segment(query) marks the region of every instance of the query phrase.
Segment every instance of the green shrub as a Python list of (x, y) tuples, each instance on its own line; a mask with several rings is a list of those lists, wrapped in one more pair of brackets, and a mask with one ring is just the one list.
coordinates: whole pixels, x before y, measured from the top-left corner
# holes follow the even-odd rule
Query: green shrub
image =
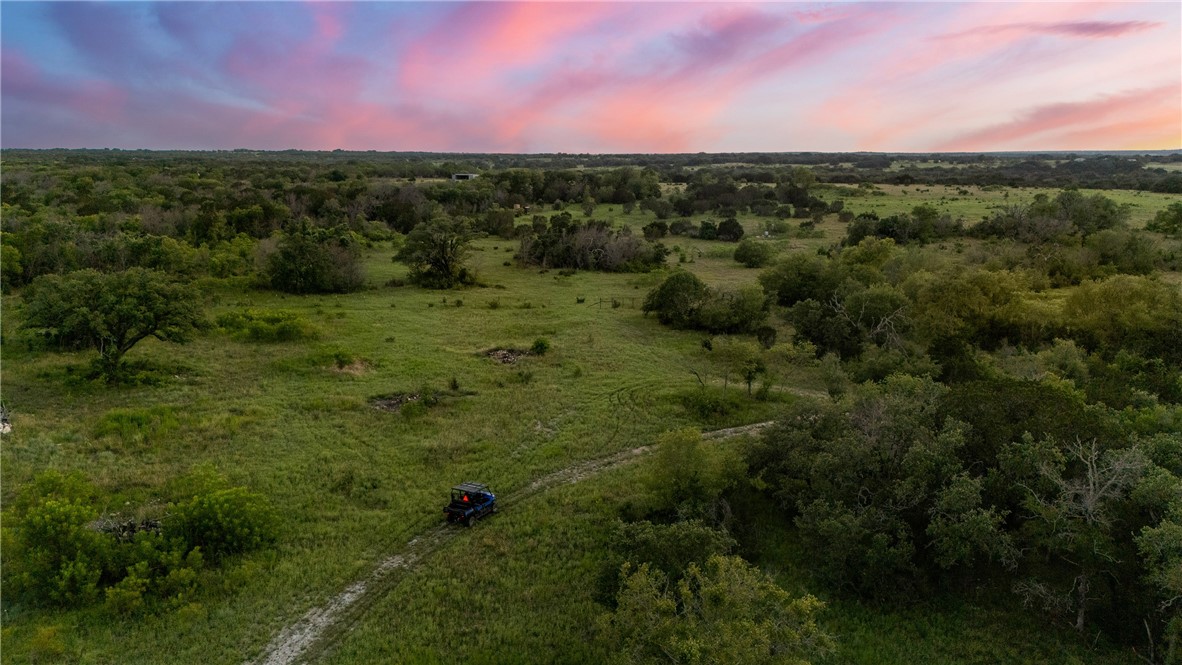
[(93, 508), (79, 501), (53, 498), (47, 498), (17, 518), (12, 528), (12, 556), (6, 556), (6, 576), (13, 582), (18, 594), (37, 602), (66, 606), (89, 604), (98, 598), (100, 580), (106, 571), (115, 543), (113, 536), (98, 532), (86, 526), (98, 515)]
[(19, 518), (36, 506), (49, 499), (70, 500), (90, 504), (97, 498), (97, 490), (78, 472), (66, 474), (51, 470), (39, 474), (13, 499), (4, 503), (8, 513), (6, 517)]
[(766, 574), (737, 556), (710, 556), (703, 567), (692, 563), (682, 580), (674, 580), (647, 565), (623, 567), (615, 611), (602, 619), (602, 634), (608, 649), (628, 656), (620, 662), (731, 663), (807, 663), (834, 650), (834, 639), (821, 629), (816, 618), (825, 605), (812, 596), (794, 597), (780, 587)]
[(689, 520), (666, 525), (645, 520), (637, 522), (619, 522), (612, 536), (609, 547), (619, 556), (619, 562), (613, 561), (613, 573), (618, 573), (620, 565), (626, 561), (635, 564), (648, 563), (672, 579), (682, 578), (691, 563), (703, 564), (711, 555), (723, 555), (731, 553), (738, 544), (725, 530), (713, 528), (698, 520)]
[(742, 240), (736, 248), (733, 255), (734, 260), (749, 268), (758, 268), (767, 266), (771, 262), (774, 252), (773, 246), (766, 242), (748, 238)]
[(646, 313), (654, 310), (660, 323), (676, 328), (695, 328), (699, 311), (709, 298), (710, 290), (696, 275), (683, 270), (676, 270), (655, 289), (646, 296), (642, 309)]
[(544, 338), (537, 338), (531, 347), (531, 353), (535, 355), (545, 355), (547, 351), (551, 348), (550, 342)]
[(66, 646), (61, 634), (61, 626), (40, 626), (36, 630), (29, 644), (30, 655), (34, 662), (40, 662), (42, 658), (49, 662), (56, 661), (64, 656), (66, 652)]
[(704, 388), (688, 391), (681, 396), (681, 403), (690, 414), (701, 421), (709, 423), (723, 420), (737, 412), (743, 405), (741, 393)]
[(612, 602), (619, 589), (621, 567), (626, 564), (637, 566), (646, 563), (671, 579), (681, 579), (690, 564), (702, 564), (712, 555), (730, 554), (738, 544), (726, 530), (714, 528), (699, 520), (678, 521), (672, 524), (661, 524), (646, 520), (633, 522), (618, 521), (608, 543), (611, 554), (604, 560), (599, 582), (598, 596), (605, 601)]
[(241, 487), (236, 487), (194, 496), (189, 501), (175, 506), (165, 526), (165, 534), (170, 538), (180, 538), (191, 547), (197, 547), (214, 559), (255, 549), (274, 540), (276, 536), (277, 518), (266, 499)]
[(81, 477), (49, 473), (37, 477), (6, 509), (3, 533), (5, 591), (34, 604), (80, 607), (102, 599), (108, 612), (129, 616), (158, 606), (181, 607), (193, 599), (208, 550), (216, 557), (248, 550), (274, 539), (276, 519), (262, 498), (241, 488), (216, 490), (219, 480), (198, 477), (193, 499), (176, 507), (162, 521), (142, 520), (127, 529), (128, 521), (119, 515), (104, 515), (101, 521), (95, 507), (102, 499)]
[(711, 289), (707, 300), (702, 304), (697, 313), (695, 327), (716, 334), (745, 333), (753, 331), (762, 325), (766, 319), (768, 310), (768, 302), (761, 287), (756, 284), (749, 284), (732, 291), (718, 291)]
[(738, 242), (744, 234), (744, 229), (740, 223), (734, 218), (727, 218), (718, 225), (716, 233), (717, 239), (733, 242)]
[(642, 306), (644, 313), (655, 312), (659, 321), (674, 328), (706, 330), (713, 333), (739, 333), (748, 332), (760, 326), (766, 320), (768, 304), (763, 291), (757, 284), (742, 287), (736, 291), (718, 291), (707, 286), (696, 276), (684, 270), (676, 270), (654, 289), (647, 294)]
[(143, 445), (163, 439), (173, 433), (179, 426), (178, 418), (171, 407), (156, 406), (147, 408), (112, 409), (102, 416), (96, 425), (94, 432), (96, 438), (112, 437), (117, 438), (125, 445)]
[(288, 229), (280, 238), (274, 252), (267, 257), (265, 277), (271, 288), (294, 294), (350, 292), (358, 290), (365, 283), (360, 261), (360, 249), (354, 235), (341, 227), (330, 229), (311, 227), (305, 222)]
[(272, 343), (296, 341), (317, 338), (316, 331), (306, 319), (294, 312), (277, 310), (260, 310), (250, 309), (224, 314), (218, 317), (217, 325), (237, 340), (264, 343)]
[(107, 609), (114, 614), (129, 615), (136, 613), (144, 607), (143, 595), (149, 585), (147, 580), (134, 574), (130, 574), (114, 586), (107, 588), (105, 594), (105, 600)]
[(1182, 235), (1182, 202), (1177, 202), (1171, 204), (1168, 208), (1157, 212), (1154, 219), (1147, 223), (1146, 230), (1154, 231), (1173, 236)]

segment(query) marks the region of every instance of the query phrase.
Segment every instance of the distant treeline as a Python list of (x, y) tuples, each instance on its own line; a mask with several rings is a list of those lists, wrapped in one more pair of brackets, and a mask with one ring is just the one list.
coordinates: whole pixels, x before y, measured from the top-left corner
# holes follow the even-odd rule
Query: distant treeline
[[(850, 224), (849, 243), (866, 236), (889, 237), (901, 243), (946, 239), (966, 232), (958, 220), (946, 219), (926, 208), (880, 220), (870, 216), (856, 220), (840, 199), (876, 193), (874, 182), (927, 182), (1046, 184), (1135, 187), (1182, 192), (1182, 174), (1143, 168), (1145, 163), (1182, 159), (1179, 154), (1131, 155), (911, 155), (901, 167), (896, 156), (868, 154), (628, 155), (450, 155), (419, 153), (293, 152), (200, 152), (4, 150), (4, 179), (0, 197), (3, 219), (3, 286), (18, 287), (41, 275), (87, 268), (108, 271), (138, 267), (167, 270), (186, 277), (248, 275), (273, 264), (270, 257), (296, 229), (336, 229), (316, 236), (325, 256), (339, 256), (341, 244), (392, 239), (439, 217), (466, 218), (474, 232), (516, 239), (535, 232), (541, 242), (528, 242), (521, 260), (546, 265), (632, 271), (659, 263), (660, 251), (637, 238), (613, 236), (606, 228), (546, 232), (551, 217), (577, 210), (590, 222), (599, 205), (619, 206), (621, 212), (645, 211), (655, 219), (643, 231), (648, 240), (658, 240), (666, 234), (737, 240), (743, 235), (738, 215), (762, 216), (765, 229), (786, 228), (788, 218), (802, 219), (801, 230), (833, 213)], [(1095, 198), (1054, 201), (1030, 211), (1009, 209), (968, 233), (982, 237), (1073, 229), (1075, 212), (1111, 221), (1116, 209), (1092, 206)], [(1074, 266), (1128, 245), (1128, 256), (1150, 257), (1127, 270), (1140, 275), (1157, 264), (1141, 238), (1115, 231), (1095, 238), (1086, 255), (1063, 270), (1071, 284), (1096, 272)], [(1177, 234), (1176, 216), (1156, 220), (1152, 230)], [(328, 290), (363, 282), (351, 271)], [(455, 173), (478, 173), (473, 180), (451, 180)], [(939, 162), (915, 166), (922, 156)], [(857, 187), (825, 181), (859, 182)]]
[(699, 169), (717, 170), (748, 182), (774, 183), (780, 181), (783, 172), (797, 166), (810, 166), (821, 182), (841, 183), (983, 185), (1114, 188), (1173, 193), (1182, 193), (1182, 174), (1152, 165), (1182, 162), (1182, 151), (1047, 153), (708, 153), (682, 154), (485, 154), (357, 151), (258, 151), (241, 149), (230, 151), (66, 150), (5, 150), (2, 155), (6, 165), (13, 160), (47, 162), (69, 166), (140, 165), (179, 168), (219, 164), (254, 169), (282, 166), (337, 170), (343, 175), (383, 178), (447, 178), (456, 173), (485, 173), (508, 169), (577, 170), (632, 167), (655, 171), (662, 182), (688, 183)]

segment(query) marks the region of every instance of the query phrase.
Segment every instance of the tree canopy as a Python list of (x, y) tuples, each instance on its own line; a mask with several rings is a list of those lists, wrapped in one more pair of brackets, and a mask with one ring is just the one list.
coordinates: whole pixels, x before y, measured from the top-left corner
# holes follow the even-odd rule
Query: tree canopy
[(49, 342), (63, 348), (91, 348), (99, 350), (98, 370), (112, 380), (118, 375), (124, 355), (147, 336), (170, 342), (183, 343), (204, 324), (198, 294), (193, 288), (171, 281), (165, 273), (134, 267), (122, 272), (102, 273), (92, 270), (82, 270), (63, 275), (48, 275), (38, 278), (27, 291), (24, 327), (39, 333)]
[(623, 570), (624, 582), (618, 596), (618, 608), (605, 621), (621, 663), (714, 663), (755, 664), (780, 663), (801, 665), (832, 650), (833, 639), (819, 627), (816, 616), (825, 605), (810, 595), (794, 598), (763, 573), (738, 557), (714, 555), (701, 567), (692, 562), (683, 578), (672, 585), (664, 574), (645, 564), (634, 570), (626, 566)]
[(360, 266), (360, 251), (352, 234), (343, 228), (316, 228), (304, 222), (288, 229), (279, 240), (276, 251), (267, 258), (266, 277), (272, 288), (295, 294), (351, 292), (360, 288), (364, 281)]
[(475, 282), (475, 275), (463, 264), (469, 252), (469, 244), (479, 235), (471, 229), (471, 223), (465, 218), (440, 216), (420, 224), (409, 233), (402, 249), (396, 258), (409, 265), (411, 281), (429, 288), (447, 289), (462, 284), (469, 284)]

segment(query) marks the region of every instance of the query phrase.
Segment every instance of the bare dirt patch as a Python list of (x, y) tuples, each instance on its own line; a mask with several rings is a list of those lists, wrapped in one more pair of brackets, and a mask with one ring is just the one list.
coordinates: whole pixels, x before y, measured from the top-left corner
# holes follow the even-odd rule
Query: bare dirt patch
[(453, 399), (477, 395), (475, 391), (456, 389), (441, 390), (424, 388), (417, 392), (394, 393), (372, 396), (368, 401), (371, 407), (378, 410), (392, 413), (396, 413), (409, 405), (420, 404), (425, 408), (435, 407)]
[(371, 397), (369, 400), (370, 405), (377, 410), (391, 412), (397, 412), (406, 404), (419, 401), (422, 396), (418, 393), (397, 393), (393, 394)]
[(353, 376), (360, 376), (366, 373), (372, 369), (373, 365), (369, 362), (365, 360), (355, 360), (348, 363), (339, 363), (332, 367), (332, 370), (338, 373), (347, 374)]
[(503, 364), (511, 364), (516, 362), (520, 359), (531, 355), (530, 351), (515, 349), (502, 349), (498, 348), (487, 351), (483, 354)]

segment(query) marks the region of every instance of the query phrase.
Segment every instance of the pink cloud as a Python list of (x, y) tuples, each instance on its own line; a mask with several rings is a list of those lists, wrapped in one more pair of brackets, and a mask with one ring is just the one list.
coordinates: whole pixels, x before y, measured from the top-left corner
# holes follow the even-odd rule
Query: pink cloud
[(635, 151), (665, 153), (691, 151), (693, 147), (711, 139), (717, 132), (713, 125), (725, 103), (723, 99), (687, 105), (682, 97), (655, 102), (650, 97), (623, 92), (597, 101), (580, 119), (580, 128), (601, 150), (621, 152)]
[[(1051, 136), (1072, 133), (1079, 137), (1095, 135), (1097, 126), (1134, 126), (1161, 134), (1172, 130), (1176, 135), (1179, 129), (1182, 91), (1178, 86), (1164, 86), (1159, 88), (1133, 91), (1080, 102), (1054, 103), (1030, 109), (1011, 121), (965, 134), (939, 144), (933, 149), (941, 151), (975, 151), (1004, 149), (1008, 147), (1036, 145)], [(1150, 122), (1152, 117), (1152, 127), (1146, 127)]]
[(1001, 34), (1011, 34), (1018, 37), (1030, 35), (1060, 35), (1093, 38), (1114, 38), (1153, 29), (1163, 26), (1160, 22), (1140, 21), (1070, 21), (1054, 23), (1022, 23), (984, 26), (957, 33), (941, 35), (937, 38), (943, 40), (960, 39), (967, 36), (980, 35), (995, 36)]
[[(1176, 144), (1182, 109), (1178, 92), (1177, 9), (1126, 3), (948, 3), (923, 9), (907, 4), (615, 3), (484, 2), (443, 5), (307, 2), (276, 8), (272, 3), (56, 4), (44, 11), (46, 33), (68, 47), (43, 50), (27, 36), (40, 33), (15, 25), (6, 26), (3, 59), (4, 127), (7, 137), (66, 136), (93, 146), (228, 147), (548, 151), (686, 151), (733, 148), (723, 140), (756, 149), (795, 149), (803, 145), (832, 149), (922, 150), (934, 145), (971, 150)], [(833, 144), (808, 143), (818, 136)]]
[[(606, 3), (581, 20), (619, 21), (627, 14), (632, 31), (607, 31), (604, 40), (590, 39), (592, 50), (577, 61), (551, 58), (550, 53), (568, 48), (578, 26), (567, 18), (553, 22), (549, 17), (564, 10), (552, 5), (533, 5), (525, 12), (498, 11), (480, 18), (496, 20), (488, 38), (476, 39), (445, 57), (461, 61), (456, 68), (443, 67), (427, 56), (442, 57), (423, 49), (425, 42), (437, 47), (438, 40), (426, 35), (411, 48), (403, 73), (425, 93), (443, 90), (437, 97), (456, 99), (464, 94), (483, 95), (482, 114), (474, 121), (486, 127), (490, 137), (500, 149), (529, 150), (541, 126), (564, 127), (565, 135), (580, 142), (626, 148), (626, 139), (635, 137), (646, 150), (665, 150), (686, 148), (690, 131), (706, 113), (715, 114), (718, 105), (700, 102), (702, 87), (711, 86), (713, 100), (724, 93), (716, 86), (734, 62), (784, 22), (755, 10), (686, 5), (678, 8), (677, 16), (695, 19), (695, 25), (667, 38), (672, 50), (656, 48), (666, 37), (670, 13), (635, 12), (634, 8)], [(449, 29), (469, 30), (471, 17), (466, 12), (458, 25), (448, 22)], [(520, 50), (521, 30), (532, 34), (527, 50)], [(467, 68), (465, 62), (484, 63)]]
[(505, 144), (519, 149), (528, 142), (531, 130), (559, 116), (569, 135), (597, 150), (638, 150), (669, 152), (689, 150), (722, 135), (726, 114), (748, 89), (797, 68), (805, 68), (892, 24), (890, 20), (843, 19), (800, 29), (790, 17), (769, 13), (761, 7), (741, 6), (705, 12), (688, 27), (667, 37), (674, 50), (627, 69), (614, 60), (603, 60), (584, 67), (560, 67), (538, 82), (519, 104), (491, 119), (492, 132)]
[(1141, 117), (1104, 124), (1064, 133), (1054, 139), (1056, 146), (1086, 146), (1096, 149), (1137, 150), (1160, 149), (1164, 147), (1182, 148), (1182, 124), (1177, 109), (1151, 110)]
[[(1017, 103), (1028, 107), (1071, 96), (1101, 95), (1114, 84), (1154, 88), (1169, 80), (1168, 69), (1182, 65), (1176, 58), (1171, 63), (1160, 45), (1169, 41), (1159, 27), (1166, 23), (1128, 14), (1128, 6), (1109, 3), (1048, 4), (1007, 3), (950, 6), (942, 21), (928, 23), (923, 32), (887, 51), (864, 74), (833, 88), (828, 97), (808, 114), (809, 121), (842, 133), (860, 150), (928, 150), (934, 144), (952, 144), (939, 136), (960, 133), (967, 136), (994, 118), (1013, 114)], [(1077, 37), (1063, 40), (1044, 39), (1053, 35)], [(1024, 147), (1013, 142), (1007, 148), (1018, 149)], [(977, 143), (978, 151), (991, 148)], [(1079, 64), (1093, 59), (1085, 69)], [(1151, 61), (1166, 66), (1148, 66)], [(1115, 11), (1121, 20), (1112, 20)], [(1182, 114), (1175, 100), (1176, 113)]]
[(96, 79), (83, 79), (67, 82), (54, 81), (45, 76), (43, 71), (20, 52), (6, 48), (2, 51), (2, 70), (5, 94), (10, 101), (30, 102), (66, 110), (81, 118), (108, 123), (115, 123), (121, 120), (130, 95), (125, 89), (107, 81)]
[(1127, 31), (1137, 29), (1127, 24), (1144, 24), (1152, 28), (1156, 23), (1140, 21), (1124, 22), (1107, 22), (1093, 19), (1108, 7), (1103, 3), (997, 3), (954, 5), (953, 13), (943, 23), (933, 22), (923, 26), (930, 34), (917, 34), (888, 52), (874, 63), (866, 77), (867, 83), (881, 82), (889, 87), (896, 83), (946, 71), (954, 66), (986, 61), (997, 61), (1016, 49), (1021, 50), (1026, 58), (1030, 57), (1029, 49), (1020, 49), (1022, 44), (1041, 34), (1068, 34), (1069, 26), (1112, 25), (1111, 37), (1119, 25)]
[(345, 24), (341, 12), (348, 10), (347, 6), (335, 3), (312, 2), (305, 5), (311, 12), (312, 26), (308, 34), (284, 41), (260, 40), (250, 34), (239, 37), (226, 52), (221, 61), (222, 71), (243, 96), (258, 100), (272, 109), (291, 116), (308, 115), (316, 117), (332, 105), (358, 103), (367, 78), (373, 71), (373, 64), (366, 59), (338, 52), (336, 48), (345, 33)]
[[(505, 76), (518, 69), (549, 61), (575, 38), (593, 29), (599, 21), (622, 12), (627, 7), (610, 3), (580, 3), (557, 5), (539, 2), (511, 3), (479, 2), (461, 5), (431, 29), (422, 34), (403, 50), (398, 68), (398, 83), (412, 94), (428, 92), (448, 98), (464, 98), (474, 91), (486, 92), (491, 85), (503, 84)], [(505, 88), (505, 94), (512, 94), (513, 90)]]
[(312, 11), (316, 29), (316, 38), (323, 43), (332, 44), (336, 42), (344, 35), (345, 27), (343, 18), (338, 15), (338, 10), (346, 5), (332, 3), (316, 2), (307, 5)]

